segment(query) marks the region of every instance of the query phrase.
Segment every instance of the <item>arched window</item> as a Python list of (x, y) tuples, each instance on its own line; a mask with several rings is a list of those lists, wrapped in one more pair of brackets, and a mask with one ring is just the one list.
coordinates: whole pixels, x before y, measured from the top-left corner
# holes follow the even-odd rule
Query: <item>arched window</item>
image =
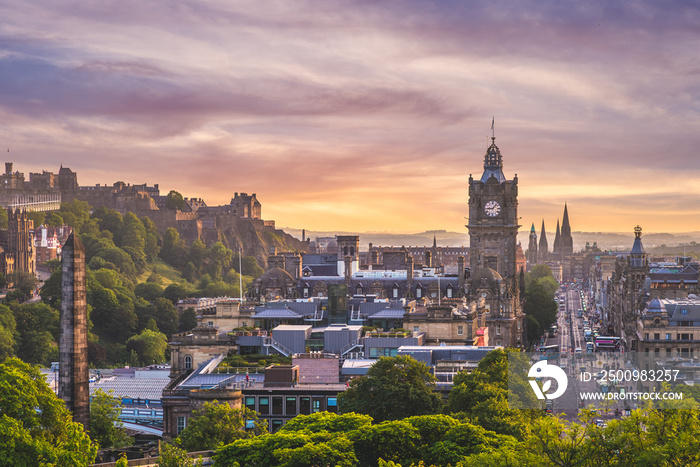
[(190, 355), (186, 355), (184, 359), (184, 364), (185, 370), (189, 370), (192, 369), (192, 358)]

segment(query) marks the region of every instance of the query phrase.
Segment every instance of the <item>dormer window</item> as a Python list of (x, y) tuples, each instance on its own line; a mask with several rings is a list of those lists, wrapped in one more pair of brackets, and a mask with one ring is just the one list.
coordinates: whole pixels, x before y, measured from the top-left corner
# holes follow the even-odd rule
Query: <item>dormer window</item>
[(685, 309), (681, 309), (681, 313), (682, 315), (686, 315), (688, 314), (688, 310), (684, 308)]

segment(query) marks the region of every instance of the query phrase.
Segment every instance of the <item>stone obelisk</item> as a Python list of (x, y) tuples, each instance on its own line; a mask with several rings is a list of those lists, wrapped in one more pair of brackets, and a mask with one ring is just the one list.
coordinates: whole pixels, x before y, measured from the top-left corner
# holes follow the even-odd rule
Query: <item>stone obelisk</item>
[(89, 432), (89, 421), (90, 415), (89, 402), (89, 373), (87, 349), (87, 309), (85, 249), (78, 236), (73, 232), (68, 238), (62, 250), (62, 272), (59, 353), (59, 389), (58, 396), (65, 401), (67, 408), (72, 412), (74, 421), (83, 424), (85, 430)]

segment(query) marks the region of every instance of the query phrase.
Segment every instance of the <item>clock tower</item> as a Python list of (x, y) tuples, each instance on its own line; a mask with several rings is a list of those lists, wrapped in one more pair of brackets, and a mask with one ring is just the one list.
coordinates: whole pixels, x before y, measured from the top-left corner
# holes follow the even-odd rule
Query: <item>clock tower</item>
[(517, 236), (519, 228), (517, 210), (518, 180), (516, 174), (511, 181), (504, 176), (502, 156), (493, 136), (492, 141), (485, 154), (483, 175), (478, 179), (469, 176), (469, 209), (468, 228), (470, 239), (470, 260), (471, 280), (469, 286), (469, 295), (475, 299), (484, 298), (489, 309), (489, 331), (498, 345), (517, 346), (521, 343), (522, 329), (522, 313), (520, 309), (518, 274), (516, 261), (517, 243)]
[(517, 236), (519, 228), (517, 212), (518, 202), (517, 175), (511, 180), (507, 180), (503, 173), (503, 160), (499, 149), (495, 144), (495, 137), (492, 137), (492, 143), (485, 154), (483, 175), (476, 181), (470, 174), (469, 183), (469, 220), (468, 227), (470, 238), (470, 266), (472, 273), (481, 268), (490, 268), (498, 272), (514, 289), (517, 278), (516, 264)]

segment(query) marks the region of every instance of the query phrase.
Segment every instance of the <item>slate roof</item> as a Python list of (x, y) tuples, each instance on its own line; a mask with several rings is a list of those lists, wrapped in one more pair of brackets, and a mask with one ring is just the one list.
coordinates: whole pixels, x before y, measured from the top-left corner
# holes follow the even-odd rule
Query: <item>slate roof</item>
[(106, 392), (113, 391), (115, 396), (122, 398), (137, 398), (153, 400), (160, 400), (162, 397), (162, 391), (171, 380), (168, 378), (135, 378), (113, 377), (115, 378), (104, 379), (90, 384), (90, 393), (93, 394), (97, 389), (101, 389)]
[[(700, 301), (696, 300), (664, 300), (665, 307), (668, 312), (670, 322), (683, 321), (687, 321), (700, 322)], [(686, 310), (685, 314), (682, 310)]]
[(386, 308), (386, 309), (380, 311), (368, 317), (371, 319), (403, 319), (405, 312), (403, 308), (401, 309)]
[[(257, 312), (251, 317), (257, 319), (269, 318), (280, 319), (298, 319), (303, 318), (301, 314), (286, 308), (272, 308)], [(256, 307), (256, 309), (260, 307)]]

